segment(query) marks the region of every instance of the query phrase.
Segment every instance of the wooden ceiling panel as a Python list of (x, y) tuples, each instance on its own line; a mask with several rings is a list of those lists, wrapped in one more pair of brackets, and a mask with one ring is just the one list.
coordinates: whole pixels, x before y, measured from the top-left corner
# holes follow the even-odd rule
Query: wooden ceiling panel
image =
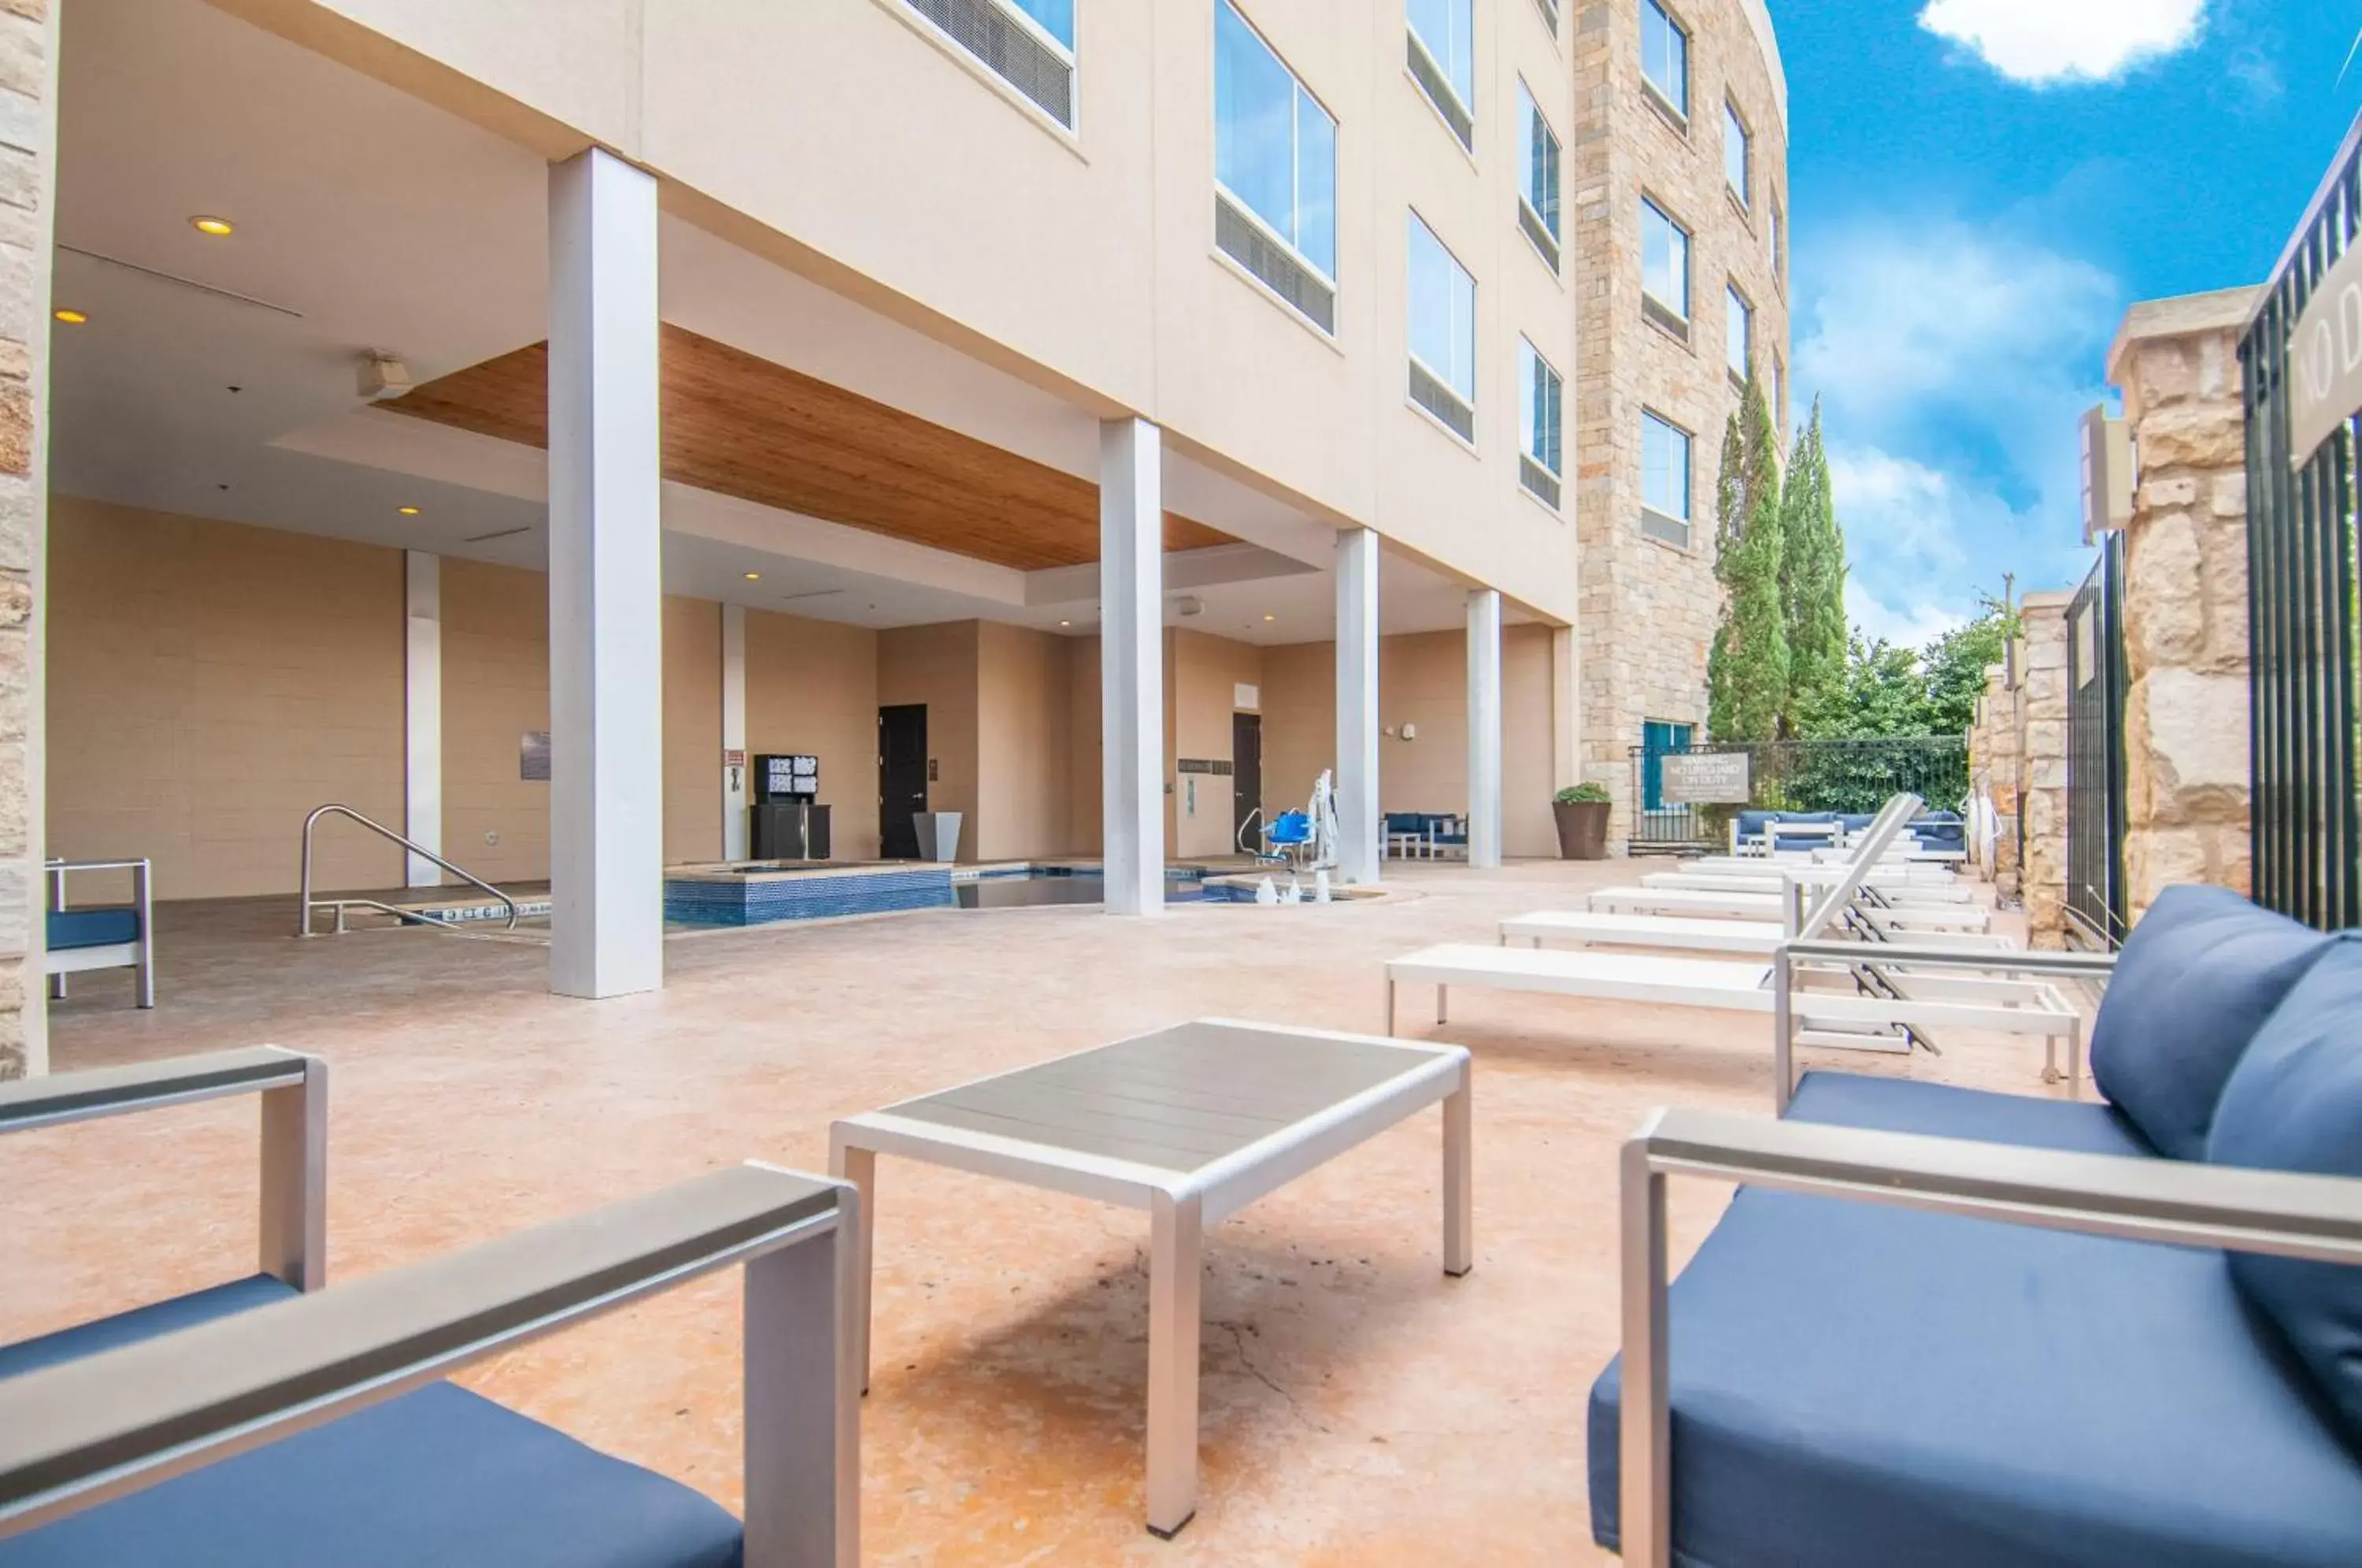
[[(671, 480), (1021, 569), (1083, 565), (1098, 559), (1098, 488), (1091, 482), (668, 324), (663, 329), (663, 468)], [(405, 414), (525, 445), (546, 447), (546, 344), (536, 344), (437, 379), (380, 406)], [(1177, 551), (1231, 542), (1230, 536), (1169, 511), (1164, 519), (1164, 547)]]

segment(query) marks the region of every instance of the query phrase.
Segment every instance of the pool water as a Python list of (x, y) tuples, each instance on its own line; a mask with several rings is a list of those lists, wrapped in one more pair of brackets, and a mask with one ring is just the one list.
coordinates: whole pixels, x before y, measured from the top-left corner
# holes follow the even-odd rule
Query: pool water
[[(1021, 870), (955, 878), (952, 887), (957, 907), (964, 910), (1098, 903), (1104, 902), (1104, 876), (1097, 870), (1034, 867)], [(1166, 902), (1171, 903), (1208, 901), (1202, 870), (1168, 868), (1166, 875)]]

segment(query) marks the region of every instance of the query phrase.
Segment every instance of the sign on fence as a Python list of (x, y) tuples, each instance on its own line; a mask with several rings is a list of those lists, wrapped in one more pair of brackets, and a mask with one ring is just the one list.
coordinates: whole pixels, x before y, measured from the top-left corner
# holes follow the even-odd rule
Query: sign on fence
[(2289, 348), (2292, 384), (2290, 462), (2301, 469), (2337, 426), (2362, 407), (2362, 246), (2356, 246), (2323, 275), (2290, 335)]
[(1724, 753), (1667, 754), (1661, 756), (1661, 800), (1668, 805), (1724, 804), (1746, 805), (1751, 799), (1750, 756), (1745, 750)]

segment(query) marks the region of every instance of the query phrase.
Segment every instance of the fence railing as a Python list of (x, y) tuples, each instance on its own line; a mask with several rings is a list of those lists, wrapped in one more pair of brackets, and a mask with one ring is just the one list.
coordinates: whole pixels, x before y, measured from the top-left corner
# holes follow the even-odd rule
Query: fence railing
[(2355, 603), (2357, 420), (2349, 416), (2311, 454), (2294, 453), (2290, 412), (2296, 388), (2290, 337), (2324, 274), (2352, 248), (2362, 226), (2362, 119), (2357, 119), (2268, 284), (2240, 347), (2247, 438), (2253, 889), (2257, 902), (2326, 930), (2362, 924), (2362, 880), (2356, 794), (2357, 653)]
[(2125, 780), (2123, 724), (2127, 677), (2122, 639), (2125, 545), (2120, 532), (2103, 536), (2100, 558), (2068, 610), (2067, 915), (2090, 943), (2111, 949), (2120, 944), (2128, 929), (2123, 858), (2125, 818)]
[[(1632, 747), (1634, 817), (1629, 846), (1637, 852), (1669, 851), (1708, 846), (1726, 840), (1730, 816), (1748, 809), (1871, 814), (1899, 790), (1917, 794), (1933, 809), (1958, 810), (1968, 797), (1970, 778), (1966, 736), (1904, 736), (1846, 740), (1795, 740), (1753, 743), (1715, 743), (1672, 748), (1639, 746)], [(1694, 805), (1665, 800), (1664, 759), (1670, 756), (1737, 754), (1749, 756), (1749, 799), (1743, 804)]]

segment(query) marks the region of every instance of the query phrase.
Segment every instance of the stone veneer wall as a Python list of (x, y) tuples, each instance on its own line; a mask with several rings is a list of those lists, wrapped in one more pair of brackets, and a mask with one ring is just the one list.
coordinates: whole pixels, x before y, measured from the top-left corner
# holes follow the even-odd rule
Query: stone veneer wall
[(2140, 461), (2134, 514), (2125, 533), (2125, 640), (2127, 682), (2125, 740), (2127, 795), (2125, 853), (2127, 917), (2136, 922), (2166, 885), (2200, 880), (2246, 892), (2250, 888), (2249, 651), (2244, 416), (2237, 343), (2257, 293), (2242, 289), (2133, 305), (2110, 355), (2109, 379), (2121, 388)]
[(2022, 852), (2018, 891), (2025, 909), (2031, 943), (2040, 948), (2064, 945), (2067, 880), (2067, 800), (2069, 708), (2067, 614), (2074, 592), (2061, 591), (2025, 594), (2021, 605), (2017, 750)]
[(2019, 889), (2019, 849), (2021, 769), (2019, 691), (2010, 681), (2007, 664), (1987, 667), (1985, 690), (1980, 696), (1968, 739), (1972, 790), (1981, 796), (1996, 814), (1995, 834), (1989, 856), (1980, 841), (1969, 845), (1981, 873), (2004, 899), (2016, 899)]
[(39, 953), (33, 912), (40, 899), (41, 787), (40, 633), (38, 619), (44, 523), (47, 361), (56, 105), (55, 23), (50, 0), (0, 0), (0, 1079), (46, 1070), (46, 1038), (38, 985), (28, 984), (28, 955)]
[[(1726, 286), (1733, 282), (1754, 306), (1754, 354), (1768, 392), (1786, 376), (1790, 326), (1784, 284), (1769, 258), (1767, 212), (1775, 208), (1787, 225), (1786, 143), (1776, 83), (1763, 51), (1761, 23), (1741, 0), (1665, 0), (1691, 38), (1690, 122), (1684, 127), (1661, 106), (1640, 73), (1638, 6), (1628, 0), (1571, 7), (1577, 117), (1569, 149), (1568, 201), (1574, 228), (1570, 276), (1576, 295), (1578, 355), (1573, 435), (1581, 582), (1579, 628), (1581, 774), (1614, 792), (1610, 834), (1618, 846), (1629, 835), (1635, 778), (1629, 757), (1648, 720), (1693, 723), (1705, 738), (1705, 665), (1719, 606), (1713, 569), (1712, 510), (1723, 425), (1740, 400), (1726, 367)], [(1692, 544), (1681, 549), (1640, 533), (1640, 420), (1644, 407), (1693, 433)], [(1639, 201), (1645, 193), (1691, 232), (1692, 321), (1686, 344), (1642, 315)], [(1734, 103), (1751, 129), (1752, 191), (1744, 209), (1725, 188), (1724, 103)], [(1790, 429), (1785, 409), (1774, 408), (1784, 438)]]

